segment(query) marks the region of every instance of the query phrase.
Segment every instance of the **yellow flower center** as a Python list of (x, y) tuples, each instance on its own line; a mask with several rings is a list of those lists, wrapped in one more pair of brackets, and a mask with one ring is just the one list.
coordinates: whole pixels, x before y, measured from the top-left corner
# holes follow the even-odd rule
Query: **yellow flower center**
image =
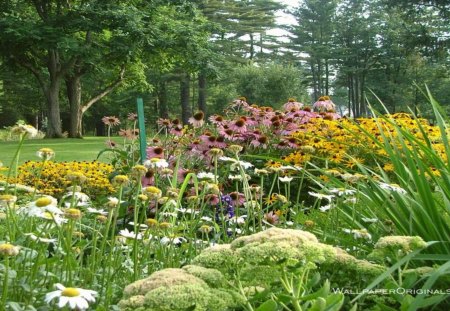
[(76, 297), (80, 295), (80, 291), (78, 289), (74, 288), (71, 288), (69, 287), (62, 290), (61, 295), (67, 297)]
[(42, 148), (38, 151), (45, 154), (51, 154), (55, 152), (51, 149), (49, 148), (48, 148)]
[(51, 220), (52, 218), (53, 220), (53, 217), (51, 213), (49, 212), (44, 212), (42, 215), (43, 218)]
[(15, 247), (11, 244), (7, 243), (3, 244), (0, 244), (0, 251), (8, 251), (13, 249)]
[(7, 202), (7, 203), (11, 202), (15, 202), (17, 200), (17, 196), (16, 198), (15, 196), (6, 194), (7, 195), (0, 195), (0, 202)]
[(124, 184), (128, 182), (129, 180), (129, 178), (127, 176), (123, 175), (119, 175), (115, 176), (113, 181), (117, 184)]
[(43, 198), (40, 198), (35, 201), (35, 205), (38, 207), (44, 207), (49, 205), (53, 202), (52, 201), (50, 198), (46, 197), (41, 197)]
[(70, 208), (66, 210), (65, 209), (65, 213), (66, 217), (73, 219), (77, 219), (81, 218), (81, 211), (78, 209), (74, 208)]
[(160, 224), (160, 228), (165, 229), (165, 228), (169, 228), (171, 225), (170, 223), (166, 222), (161, 222)]
[(152, 226), (154, 226), (158, 224), (158, 221), (155, 219), (150, 218), (145, 221), (147, 225), (151, 227)]
[(146, 187), (145, 190), (148, 193), (153, 194), (157, 194), (161, 193), (161, 190), (159, 188), (152, 186), (148, 186), (150, 187)]

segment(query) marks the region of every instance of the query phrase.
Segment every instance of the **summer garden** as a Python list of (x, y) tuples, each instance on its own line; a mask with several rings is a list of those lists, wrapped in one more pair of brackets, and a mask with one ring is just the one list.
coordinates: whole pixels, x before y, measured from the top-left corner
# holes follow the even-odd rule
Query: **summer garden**
[[(0, 126), (0, 220), (0, 311), (98, 310), (147, 311), (407, 310), (450, 310), (450, 126), (448, 112), (447, 41), (426, 41), (402, 32), (404, 27), (429, 26), (429, 38), (442, 33), (442, 21), (424, 21), (428, 15), (447, 17), (450, 7), (437, 1), (400, 1), (395, 5), (370, 0), (367, 7), (357, 1), (301, 1), (289, 11), (299, 22), (289, 29), (297, 38), (270, 48), (262, 33), (275, 26), (275, 12), (288, 8), (280, 1), (138, 1), (41, 1), (23, 4), (12, 0), (0, 5), (0, 57)], [(126, 104), (143, 95), (136, 106)], [(414, 11), (414, 22), (405, 16)], [(335, 49), (322, 49), (333, 42)], [(195, 76), (199, 85), (190, 84)]]

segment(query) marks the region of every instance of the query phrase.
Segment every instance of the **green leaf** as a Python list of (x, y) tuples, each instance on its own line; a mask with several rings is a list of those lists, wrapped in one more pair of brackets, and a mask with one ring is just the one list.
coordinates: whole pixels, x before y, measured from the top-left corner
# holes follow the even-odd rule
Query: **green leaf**
[(333, 294), (329, 295), (326, 299), (326, 309), (324, 310), (335, 311), (340, 310), (344, 302), (345, 297), (344, 296), (342, 293), (337, 293), (339, 294)]
[(316, 299), (312, 305), (308, 310), (311, 311), (322, 311), (326, 310), (326, 300), (324, 298), (320, 297)]
[(270, 299), (266, 301), (258, 307), (255, 311), (276, 311), (278, 307), (278, 304), (274, 301)]

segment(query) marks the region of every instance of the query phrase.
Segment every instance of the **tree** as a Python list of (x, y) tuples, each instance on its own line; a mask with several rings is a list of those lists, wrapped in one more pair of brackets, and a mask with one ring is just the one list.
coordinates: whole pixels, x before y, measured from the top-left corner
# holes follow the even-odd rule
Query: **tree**
[(336, 29), (335, 18), (337, 6), (337, 1), (321, 0), (305, 0), (297, 9), (292, 12), (299, 24), (289, 28), (292, 34), (292, 48), (302, 55), (302, 59), (308, 64), (314, 98), (317, 98), (322, 95), (328, 95), (330, 92), (330, 81), (331, 62), (335, 56), (333, 42)]
[[(46, 111), (48, 119), (47, 137), (62, 137), (60, 113), (60, 93), (62, 84), (65, 80), (74, 118), (71, 132), (75, 136), (79, 135), (79, 125), (83, 109), (87, 109), (95, 96), (80, 109), (81, 89), (81, 75), (105, 65), (105, 61), (98, 63), (99, 58), (114, 63), (125, 63), (132, 58), (134, 52), (151, 43), (151, 20), (149, 16), (153, 3), (144, 1), (128, 1), (120, 3), (116, 1), (101, 0), (95, 1), (38, 0), (22, 2), (10, 1), (2, 5), (3, 14), (0, 18), (0, 48), (5, 60), (25, 68), (35, 76), (46, 99)], [(114, 86), (114, 82), (108, 82), (100, 96)]]
[(259, 105), (265, 105), (279, 108), (283, 103), (287, 102), (290, 97), (293, 97), (300, 101), (307, 100), (308, 98), (305, 81), (302, 77), (302, 71), (292, 66), (285, 66), (277, 64), (270, 64), (258, 67), (253, 65), (249, 65), (241, 66), (235, 69), (232, 75), (237, 92), (239, 94), (246, 97), (249, 103), (255, 103)]

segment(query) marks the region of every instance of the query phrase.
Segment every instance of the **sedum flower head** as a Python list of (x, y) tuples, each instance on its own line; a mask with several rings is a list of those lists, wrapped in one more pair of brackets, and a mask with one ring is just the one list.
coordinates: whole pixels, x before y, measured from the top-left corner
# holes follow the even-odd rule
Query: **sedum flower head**
[(416, 250), (425, 248), (427, 245), (425, 241), (421, 237), (417, 236), (386, 236), (379, 239), (377, 243), (375, 244), (374, 249), (370, 255), (369, 253), (369, 258), (380, 260), (393, 260), (406, 255), (411, 252)]
[(172, 311), (193, 310), (208, 310), (215, 311), (231, 309), (244, 301), (240, 295), (222, 287), (225, 284), (224, 279), (220, 272), (216, 270), (193, 266), (187, 266), (182, 269), (169, 268), (154, 273), (149, 277), (145, 279), (137, 281), (127, 286), (124, 291), (124, 298), (119, 303), (120, 309), (126, 311), (137, 310)]
[(237, 257), (235, 256), (230, 244), (218, 244), (205, 249), (198, 255), (192, 260), (192, 265), (193, 264), (209, 268), (215, 268), (222, 271), (224, 269), (229, 265), (233, 265), (233, 263), (237, 262)]

